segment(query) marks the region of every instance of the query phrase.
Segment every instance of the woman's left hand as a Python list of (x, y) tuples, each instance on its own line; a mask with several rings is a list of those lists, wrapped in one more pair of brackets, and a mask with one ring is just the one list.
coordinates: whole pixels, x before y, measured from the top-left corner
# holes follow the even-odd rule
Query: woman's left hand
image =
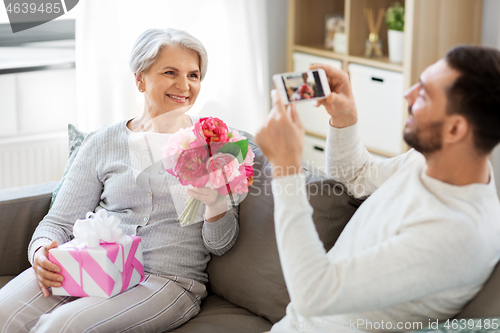
[(206, 204), (205, 219), (209, 222), (214, 222), (218, 220), (223, 217), (227, 210), (227, 204), (225, 198), (219, 194), (217, 190), (205, 187), (201, 188), (192, 188), (187, 190), (188, 195)]

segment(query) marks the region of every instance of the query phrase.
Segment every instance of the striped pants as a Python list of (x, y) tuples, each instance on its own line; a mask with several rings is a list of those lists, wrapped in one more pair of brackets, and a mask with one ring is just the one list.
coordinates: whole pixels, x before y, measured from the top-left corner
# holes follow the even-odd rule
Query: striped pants
[(147, 275), (142, 283), (122, 293), (107, 299), (92, 297), (77, 298), (73, 297), (56, 296), (44, 297), (40, 290), (33, 269), (29, 268), (2, 288), (0, 292), (0, 332), (4, 333), (17, 332), (73, 332), (81, 333), (86, 332), (161, 332), (168, 331), (180, 326), (196, 315), (200, 310), (201, 301), (207, 294), (204, 285), (191, 279), (174, 276), (167, 276)]

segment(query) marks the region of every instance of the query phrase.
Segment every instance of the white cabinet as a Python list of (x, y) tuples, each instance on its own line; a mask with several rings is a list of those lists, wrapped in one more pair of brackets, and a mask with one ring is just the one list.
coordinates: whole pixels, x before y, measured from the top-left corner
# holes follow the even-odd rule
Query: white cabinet
[(318, 167), (321, 171), (326, 172), (326, 161), (325, 157), (326, 145), (326, 140), (306, 135), (304, 139), (304, 148), (303, 153), (302, 160), (307, 162), (312, 166)]
[(17, 110), (16, 85), (16, 74), (6, 74), (4, 75), (0, 75), (0, 90), (1, 94), (0, 103), (0, 137), (16, 134), (18, 130), (18, 122), (16, 108)]
[(358, 113), (359, 130), (363, 144), (373, 152), (379, 152), (384, 155), (398, 155), (403, 149), (402, 135), (403, 129), (403, 113), (402, 111), (404, 103), (403, 90), (404, 85), (402, 73), (395, 72), (371, 67), (355, 64), (349, 64), (348, 69), (350, 76), (352, 89)]
[[(307, 132), (313, 134), (326, 137), (327, 130), (330, 117), (323, 106), (317, 107), (313, 106), (311, 101), (304, 101), (297, 104), (297, 111), (302, 122)], [(311, 65), (315, 63), (320, 63), (329, 65), (335, 68), (342, 69), (342, 62), (337, 60), (307, 54), (299, 52), (295, 52), (293, 55), (294, 67), (294, 71), (298, 72), (308, 70)]]

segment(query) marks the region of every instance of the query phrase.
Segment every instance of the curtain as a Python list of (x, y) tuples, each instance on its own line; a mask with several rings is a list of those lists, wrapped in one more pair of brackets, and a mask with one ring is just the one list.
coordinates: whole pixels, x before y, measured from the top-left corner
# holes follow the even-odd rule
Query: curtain
[(143, 95), (137, 91), (128, 63), (130, 53), (137, 36), (148, 28), (173, 28), (185, 30), (200, 40), (206, 47), (209, 59), (207, 76), (202, 83), (200, 94), (194, 106), (189, 112), (196, 115), (219, 117), (232, 127), (254, 133), (264, 121), (270, 107), (266, 9), (265, 0), (144, 0), (140, 1), (108, 0), (80, 0), (76, 22), (77, 116), (77, 126), (84, 131), (96, 130), (104, 125), (135, 117), (143, 113)]

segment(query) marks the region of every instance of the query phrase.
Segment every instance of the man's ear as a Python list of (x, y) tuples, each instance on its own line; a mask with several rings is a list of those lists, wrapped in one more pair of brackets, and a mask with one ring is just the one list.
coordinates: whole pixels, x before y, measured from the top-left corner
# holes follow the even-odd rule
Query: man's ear
[(448, 116), (445, 122), (443, 136), (443, 141), (446, 143), (452, 144), (461, 142), (469, 137), (472, 139), (472, 130), (471, 126), (469, 122), (465, 117), (461, 115), (456, 114)]

